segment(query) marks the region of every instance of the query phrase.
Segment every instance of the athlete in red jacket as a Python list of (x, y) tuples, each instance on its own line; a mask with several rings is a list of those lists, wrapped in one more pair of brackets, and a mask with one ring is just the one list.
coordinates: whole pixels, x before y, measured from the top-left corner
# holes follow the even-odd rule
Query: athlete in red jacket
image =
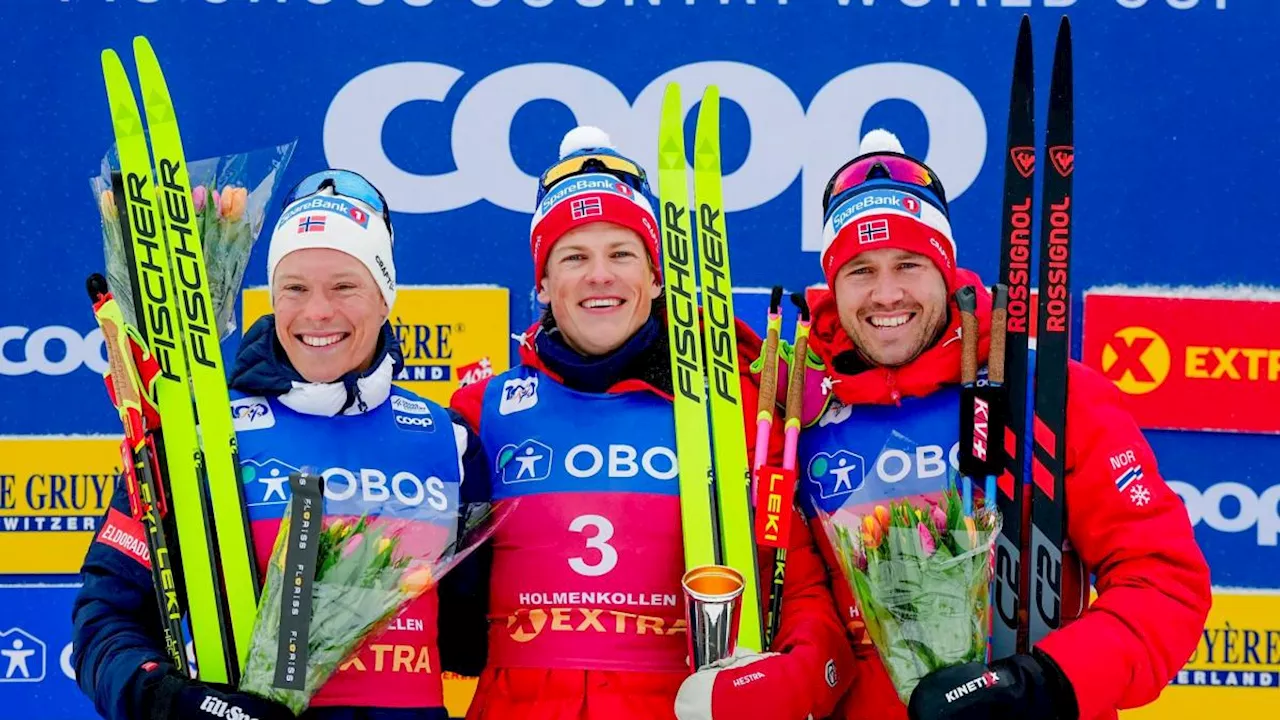
[[(540, 294), (550, 311), (519, 337), (519, 366), (458, 390), (451, 403), (494, 452), (494, 496), (519, 495), (521, 503), (491, 542), (493, 574), (488, 599), (488, 661), (468, 714), (469, 720), (520, 718), (536, 720), (617, 720), (677, 717), (676, 700), (680, 693), (679, 717), (743, 717), (740, 703), (750, 703), (750, 715), (780, 719), (828, 715), (846, 688), (852, 659), (829, 592), (827, 574), (801, 517), (793, 525), (777, 652), (742, 657), (689, 676), (681, 576), (684, 570), (674, 459), (647, 461), (670, 451), (674, 438), (670, 360), (661, 287), (657, 225), (642, 169), (608, 147), (607, 136), (595, 129), (578, 128), (561, 145), (562, 160), (544, 173), (530, 240)], [(744, 416), (753, 428), (758, 391), (745, 368), (759, 355), (761, 341), (745, 324), (737, 325)], [(781, 681), (782, 692), (753, 694), (755, 678)], [(594, 464), (589, 456), (608, 444), (610, 460)], [(620, 461), (632, 470), (613, 474), (614, 447)]]
[[(1071, 361), (1068, 373), (1066, 489), (1068, 543), (1063, 547), (1063, 626), (1037, 642), (1030, 652), (984, 664), (976, 663), (936, 671), (919, 682), (907, 708), (898, 700), (879, 659), (861, 629), (844, 583), (836, 577), (837, 601), (846, 607), (859, 661), (853, 687), (843, 703), (843, 717), (960, 720), (998, 718), (1053, 718), (1089, 720), (1117, 717), (1118, 710), (1152, 703), (1194, 650), (1211, 602), (1209, 572), (1182, 503), (1159, 476), (1155, 456), (1111, 383), (1091, 369)], [(876, 130), (863, 143), (862, 153), (836, 174), (823, 207), (827, 218), (822, 264), (829, 288), (811, 294), (813, 321), (810, 347), (824, 367), (824, 394), (810, 411), (805, 436), (838, 440), (841, 432), (882, 431), (914, 419), (917, 433), (933, 432), (942, 449), (957, 441), (958, 411), (944, 405), (934, 426), (921, 426), (919, 414), (934, 406), (919, 399), (956, 391), (960, 369), (959, 315), (951, 299), (955, 288), (972, 284), (979, 292), (980, 362), (987, 362), (991, 300), (978, 276), (957, 267), (943, 191), (928, 167), (906, 156), (892, 134)], [(802, 435), (800, 468), (822, 443), (807, 445)], [(1141, 482), (1119, 492), (1117, 478), (1137, 474)], [(979, 690), (948, 698), (948, 693), (973, 681)], [(1099, 595), (1087, 608), (1090, 574)]]

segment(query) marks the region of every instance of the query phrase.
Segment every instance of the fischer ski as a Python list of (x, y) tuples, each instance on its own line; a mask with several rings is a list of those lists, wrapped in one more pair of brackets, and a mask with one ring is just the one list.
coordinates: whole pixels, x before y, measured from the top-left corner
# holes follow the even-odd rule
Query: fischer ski
[(1035, 395), (1031, 492), (1029, 646), (1060, 627), (1064, 614), (1076, 615), (1081, 598), (1071, 597), (1087, 591), (1087, 584), (1068, 577), (1063, 570), (1063, 553), (1067, 524), (1065, 488), (1066, 419), (1071, 304), (1070, 275), (1074, 153), (1072, 45), (1069, 20), (1063, 16), (1057, 36), (1051, 82), (1044, 150), (1047, 162), (1042, 163), (1043, 183), (1039, 255), (1038, 312), (1034, 391)]
[[(687, 164), (683, 140), (683, 108), (678, 84), (671, 83), (665, 90), (659, 144), (659, 181), (664, 247), (664, 262), (676, 403), (677, 440), (687, 569), (709, 564), (728, 565), (743, 576), (743, 588), (736, 646), (760, 652), (763, 632), (750, 496), (751, 478), (746, 449), (728, 243), (722, 194), (722, 175), (719, 134), (719, 93), (716, 85), (705, 88), (697, 120), (694, 147), (694, 226), (688, 214)], [(701, 322), (704, 346), (697, 349), (697, 323)], [(693, 274), (693, 252), (698, 256), (698, 275)]]
[(168, 88), (155, 55), (146, 37), (135, 37), (133, 46), (147, 121), (147, 130), (120, 57), (110, 48), (102, 52), (102, 66), (120, 160), (123, 191), (128, 217), (126, 247), (131, 260), (130, 279), (140, 291), (139, 332), (161, 368), (156, 381), (156, 403), (162, 425), (168, 500), (172, 507), (186, 600), (199, 677), (205, 682), (235, 684), (247, 654), (256, 611), (258, 583), (238, 466), (238, 451), (230, 414), (230, 404), (199, 229), (196, 224), (185, 157)]
[(999, 282), (1007, 287), (1005, 335), (1005, 425), (1003, 438), (993, 437), (993, 441), (1003, 443), (1006, 468), (997, 481), (997, 507), (1003, 522), (996, 542), (995, 581), (991, 602), (992, 614), (991, 659), (1002, 659), (1026, 647), (1026, 615), (1028, 582), (1021, 552), (1027, 544), (1024, 533), (1028, 520), (1024, 510), (1024, 474), (1027, 406), (1029, 332), (1034, 182), (1035, 165), (1034, 80), (1031, 26), (1029, 16), (1023, 15), (1018, 34), (1009, 109), (1005, 159)]

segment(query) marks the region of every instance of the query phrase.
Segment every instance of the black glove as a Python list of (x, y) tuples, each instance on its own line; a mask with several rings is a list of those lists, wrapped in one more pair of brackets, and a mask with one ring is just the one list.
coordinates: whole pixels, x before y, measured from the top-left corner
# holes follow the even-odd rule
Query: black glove
[(143, 715), (141, 720), (294, 720), (295, 714), (284, 705), (249, 694), (223, 691), (182, 676), (171, 665), (148, 663), (143, 669), (144, 674), (140, 681)]
[(911, 720), (1012, 720), (1027, 718), (1050, 720), (1078, 720), (1079, 713), (1073, 687), (1056, 663), (1046, 654), (1034, 648), (1030, 654), (1020, 654), (994, 662), (989, 666), (977, 662), (937, 670), (923, 678), (911, 695), (908, 711)]

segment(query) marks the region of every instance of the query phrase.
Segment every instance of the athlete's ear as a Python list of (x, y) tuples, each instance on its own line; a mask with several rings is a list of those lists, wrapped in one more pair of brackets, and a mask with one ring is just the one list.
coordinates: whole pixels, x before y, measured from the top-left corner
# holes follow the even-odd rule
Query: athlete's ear
[(545, 305), (549, 305), (550, 302), (549, 295), (546, 289), (546, 276), (539, 282), (536, 296), (539, 302)]

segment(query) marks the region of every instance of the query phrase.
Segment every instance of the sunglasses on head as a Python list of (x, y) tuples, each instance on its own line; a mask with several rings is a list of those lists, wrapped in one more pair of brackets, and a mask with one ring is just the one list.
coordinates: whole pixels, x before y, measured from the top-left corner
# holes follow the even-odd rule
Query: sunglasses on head
[(613, 174), (639, 190), (643, 190), (647, 183), (646, 174), (640, 166), (629, 160), (610, 154), (601, 153), (576, 156), (565, 159), (548, 168), (542, 175), (540, 182), (541, 189), (545, 191), (564, 179), (580, 173), (593, 171)]
[(946, 196), (942, 184), (930, 169), (922, 163), (906, 155), (885, 151), (853, 159), (835, 173), (824, 191), (823, 200), (824, 213), (828, 210), (831, 199), (837, 197), (869, 180), (885, 179), (917, 186), (929, 190), (941, 201), (943, 211), (948, 212)]
[(382, 217), (390, 234), (391, 226), (388, 206), (382, 193), (366, 179), (357, 173), (347, 170), (325, 170), (308, 176), (299, 181), (283, 200), (285, 207), (300, 199), (308, 197), (327, 187), (331, 188), (335, 195), (358, 201), (366, 205)]

